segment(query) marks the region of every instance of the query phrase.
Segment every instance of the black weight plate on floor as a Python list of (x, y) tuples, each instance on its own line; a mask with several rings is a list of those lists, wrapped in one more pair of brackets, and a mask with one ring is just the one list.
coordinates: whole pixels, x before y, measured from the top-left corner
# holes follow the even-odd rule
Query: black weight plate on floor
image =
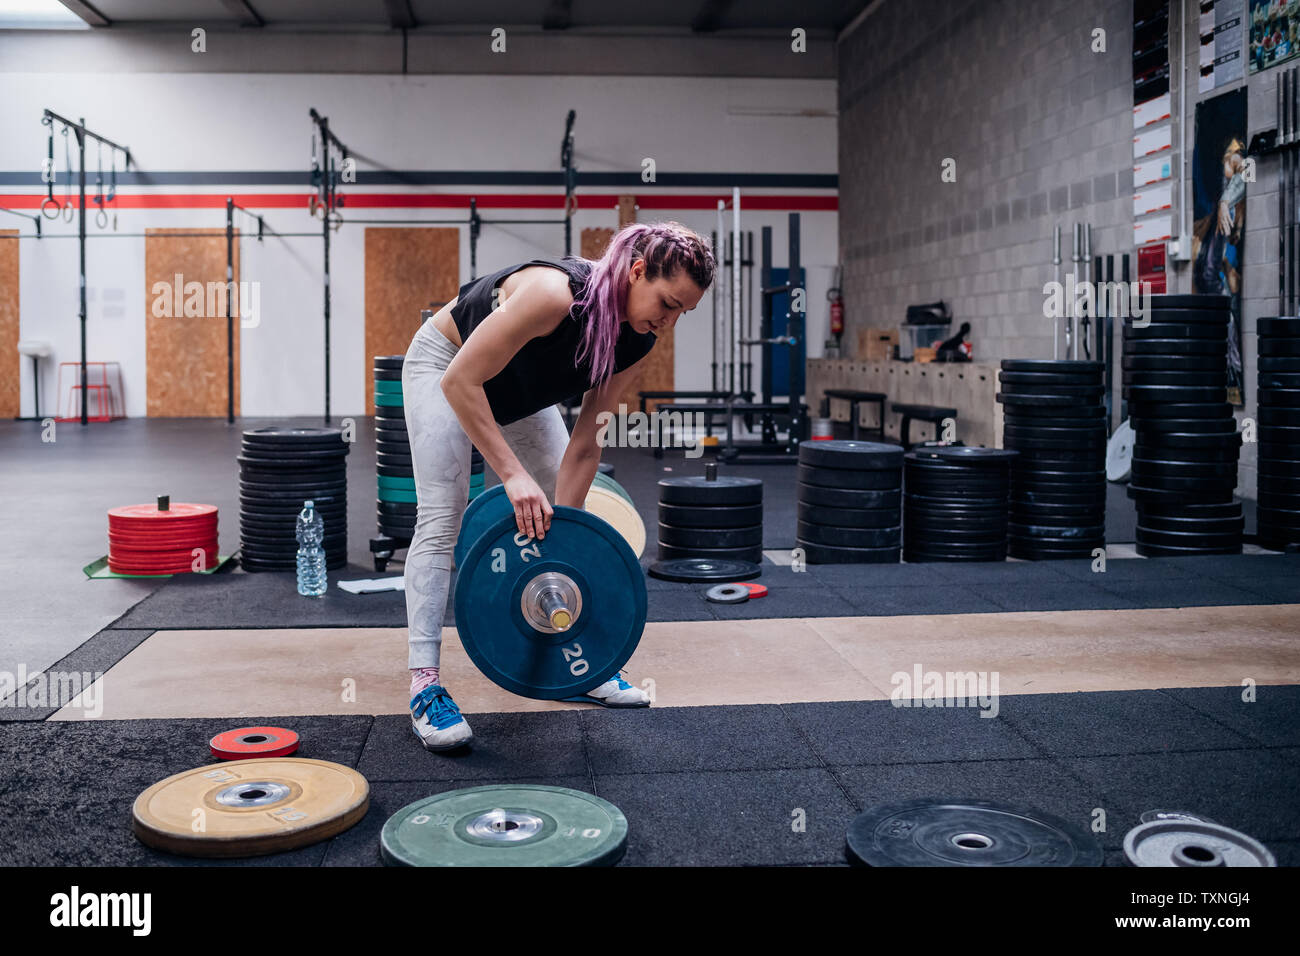
[(1003, 469), (1019, 457), (1009, 450), (976, 446), (952, 446), (909, 451), (905, 456), (905, 460), (913, 466), (929, 467), (933, 464), (952, 465), (970, 469), (979, 469), (981, 474), (986, 469), (996, 470)]
[(1123, 319), (1124, 323), (1140, 321), (1148, 322), (1153, 325), (1228, 325), (1231, 313), (1226, 310), (1191, 309), (1186, 310), (1176, 309), (1149, 309), (1143, 316)]
[[(1044, 417), (1027, 417), (1005, 413), (1004, 418), (1004, 428), (1016, 428), (1026, 435), (1032, 436), (1037, 430), (1049, 430), (1048, 437), (1055, 437), (1053, 431), (1060, 431), (1069, 435), (1087, 437), (1094, 434), (1105, 434), (1106, 424), (1103, 416), (1078, 418)], [(1104, 412), (1104, 407), (1097, 410)]]
[(797, 478), (799, 482), (821, 486), (860, 490), (882, 490), (898, 487), (900, 469), (860, 470), (815, 467), (799, 464)]
[(1300, 371), (1292, 372), (1266, 372), (1260, 371), (1257, 376), (1257, 384), (1260, 389), (1300, 389)]
[(1273, 459), (1258, 459), (1257, 464), (1257, 469), (1260, 475), (1275, 478), (1300, 478), (1300, 468), (1294, 461)]
[(1274, 425), (1259, 425), (1257, 432), (1258, 439), (1261, 443), (1265, 442), (1292, 447), (1300, 447), (1300, 427), (1286, 427)]
[(1027, 425), (1021, 419), (1011, 423), (1004, 419), (1004, 434), (1024, 439), (1049, 439), (1073, 441), (1099, 440), (1104, 444), (1108, 438), (1105, 422), (1098, 420), (1088, 421), (1076, 426), (1064, 427), (1046, 423), (1054, 423), (1057, 419), (1031, 419)]
[(342, 452), (316, 453), (312, 452), (254, 453), (245, 450), (239, 461), (255, 466), (263, 466), (272, 465), (285, 468), (314, 469), (318, 467), (329, 468), (345, 461), (347, 454), (346, 450)]
[(1227, 370), (1220, 371), (1198, 372), (1187, 370), (1161, 372), (1149, 371), (1123, 371), (1121, 378), (1122, 386), (1172, 386), (1186, 388), (1227, 388)]
[(945, 499), (914, 496), (909, 496), (905, 499), (904, 514), (904, 525), (910, 516), (922, 513), (935, 517), (985, 517), (1005, 515), (1006, 506), (1003, 500), (973, 499)]
[(1065, 395), (1059, 395), (1035, 393), (1009, 393), (1005, 391), (999, 391), (996, 395), (996, 400), (1006, 405), (1014, 405), (1018, 408), (1025, 407), (1043, 408), (1047, 407), (1059, 409), (1096, 405), (1096, 399), (1089, 399)]
[(404, 364), (405, 355), (375, 356), (372, 359), (372, 367), (378, 369), (394, 369), (401, 370)]
[(1257, 444), (1259, 460), (1295, 461), (1300, 460), (1300, 443), (1272, 442), (1262, 440)]
[(1081, 515), (1104, 511), (1105, 501), (1105, 494), (1081, 495), (1040, 495), (1029, 491), (1009, 499), (1009, 513), (1077, 514)]
[(407, 424), (403, 414), (397, 415), (387, 415), (383, 414), (383, 406), (379, 406), (380, 410), (374, 418), (375, 427), (377, 431), (393, 431), (407, 433)]
[(850, 528), (812, 524), (801, 520), (798, 524), (798, 541), (827, 546), (859, 548), (874, 548), (897, 547), (900, 539), (901, 528), (897, 526), (885, 528)]
[(1192, 534), (1205, 533), (1209, 534), (1224, 533), (1235, 533), (1240, 535), (1244, 527), (1244, 518), (1216, 519), (1203, 519), (1140, 514), (1138, 520), (1138, 528), (1144, 527), (1154, 531), (1166, 531)]
[(1030, 395), (1040, 394), (1074, 398), (1081, 404), (1088, 400), (1094, 402), (1105, 393), (1104, 385), (1075, 385), (1039, 384), (1024, 384), (1003, 381), (1000, 386), (1001, 392), (1009, 396)]
[(1004, 512), (994, 515), (971, 517), (948, 517), (934, 516), (924, 512), (909, 511), (905, 515), (903, 526), (914, 531), (924, 530), (938, 532), (951, 531), (970, 533), (1004, 533), (1008, 517)]
[(1024, 533), (1013, 530), (1028, 527), (1049, 527), (1062, 528), (1085, 527), (1105, 527), (1105, 513), (1098, 508), (1086, 513), (1062, 515), (1037, 511), (1013, 511), (1008, 519), (1008, 534)]
[(1054, 391), (1056, 386), (1082, 386), (1101, 387), (1101, 373), (1053, 373), (1001, 371), (998, 380), (1004, 385), (1027, 386), (1041, 385), (1049, 387), (1045, 390)]
[(1156, 441), (1160, 435), (1173, 434), (1220, 437), (1226, 440), (1236, 432), (1237, 424), (1232, 416), (1211, 418), (1152, 418), (1135, 420), (1132, 424), (1138, 439), (1145, 441)]
[(955, 546), (919, 548), (904, 548), (902, 559), (908, 563), (922, 563), (956, 561), (983, 562), (1000, 562), (1006, 559), (1006, 544), (993, 546), (981, 546), (976, 550), (965, 550)]
[(1259, 402), (1260, 406), (1300, 408), (1300, 389), (1261, 388), (1259, 394)]
[(1125, 340), (1158, 341), (1172, 339), (1185, 339), (1217, 342), (1226, 340), (1226, 324), (1216, 323), (1176, 324), (1166, 323), (1138, 326), (1133, 324), (1128, 320), (1123, 321), (1123, 336)]
[[(1006, 423), (1021, 424), (1041, 424), (1045, 427), (1082, 427), (1095, 425), (1097, 420), (1104, 420), (1106, 411), (1103, 405), (1091, 404), (1070, 408), (1051, 407), (1037, 408), (1031, 405), (1014, 405), (1004, 409), (1004, 419)], [(1039, 422), (1044, 419), (1051, 420)]]
[(335, 485), (346, 481), (346, 469), (331, 470), (326, 472), (314, 471), (284, 470), (280, 471), (250, 468), (246, 466), (240, 469), (239, 480), (261, 485), (284, 486), (310, 486), (320, 483)]
[(828, 507), (799, 503), (797, 510), (798, 520), (816, 524), (836, 526), (846, 528), (877, 528), (898, 526), (901, 522), (901, 509), (897, 507), (891, 508), (857, 509)]
[(1155, 420), (1166, 419), (1233, 419), (1233, 405), (1225, 402), (1191, 403), (1163, 402), (1130, 402), (1129, 413), (1134, 422), (1134, 428), (1147, 425), (1145, 419)]
[(1226, 360), (1215, 356), (1186, 355), (1180, 356), (1150, 355), (1124, 355), (1120, 367), (1127, 372), (1212, 372), (1226, 370)]
[(396, 454), (385, 452), (377, 452), (377, 464), (381, 466), (408, 468), (412, 468), (412, 457), (408, 454)]
[(923, 482), (945, 487), (950, 484), (957, 485), (975, 484), (994, 485), (1000, 482), (1005, 482), (1009, 469), (1007, 465), (1008, 459), (993, 468), (971, 468), (960, 465), (943, 464), (932, 461), (909, 461), (904, 472), (904, 483)]
[(268, 426), (259, 428), (243, 430), (241, 437), (243, 440), (257, 442), (268, 442), (279, 444), (322, 442), (332, 441), (338, 443), (342, 442), (342, 430), (338, 428), (321, 427)]
[(408, 443), (401, 442), (376, 441), (376, 452), (385, 454), (410, 455), (410, 447)]
[(408, 515), (415, 516), (418, 512), (418, 505), (414, 503), (407, 503), (391, 502), (380, 500), (376, 500), (378, 514), (397, 515)]
[[(1121, 395), (1135, 405), (1160, 404), (1190, 404), (1213, 403), (1221, 401), (1225, 398), (1226, 391), (1224, 387), (1140, 386), (1124, 386)], [(1134, 417), (1139, 417), (1131, 408), (1129, 413)]]
[(375, 380), (382, 381), (400, 381), (402, 377), (402, 369), (374, 368), (372, 370)]
[(1300, 317), (1294, 316), (1284, 316), (1280, 317), (1262, 317), (1257, 320), (1257, 333), (1261, 338), (1300, 337)]
[(407, 445), (409, 445), (408, 433), (404, 429), (386, 428), (376, 429), (376, 440), (379, 441)]
[(654, 562), (648, 567), (648, 574), (654, 578), (683, 583), (710, 583), (749, 580), (760, 576), (762, 568), (757, 563), (732, 560), (718, 560), (702, 558), (689, 558)]
[(1140, 509), (1144, 504), (1163, 510), (1180, 507), (1189, 504), (1201, 504), (1222, 503), (1232, 499), (1234, 489), (1221, 485), (1213, 485), (1198, 491), (1189, 491), (1185, 489), (1171, 490), (1167, 488), (1159, 488), (1136, 486), (1131, 483), (1124, 489), (1127, 496), (1137, 502)]
[(753, 563), (761, 563), (762, 559), (761, 546), (730, 549), (704, 548), (681, 548), (660, 543), (658, 547), (658, 556), (660, 560), (668, 560), (698, 557), (716, 560), (728, 560), (745, 561)]
[[(289, 512), (272, 512), (241, 509), (239, 516), (241, 523), (249, 520), (266, 522), (271, 521), (278, 522), (282, 521), (292, 523), (296, 529), (297, 511)], [(345, 511), (334, 514), (320, 514), (327, 528), (331, 528), (337, 523), (342, 524), (346, 523), (347, 517)]]
[(804, 552), (806, 563), (815, 564), (881, 563), (888, 564), (898, 563), (900, 556), (900, 547), (866, 548), (841, 548), (800, 541), (798, 545)]
[(1009, 489), (1006, 483), (984, 486), (964, 483), (949, 485), (909, 481), (904, 500), (906, 506), (909, 498), (918, 498), (977, 503), (983, 500), (993, 501), (1006, 499)]
[[(1187, 433), (1175, 431), (1148, 430), (1144, 428), (1137, 432), (1135, 447), (1178, 448), (1216, 450), (1228, 450), (1241, 448), (1242, 440), (1241, 434), (1232, 430), (1208, 434), (1193, 432)], [(1143, 455), (1142, 457), (1160, 457)]]
[(1269, 426), (1300, 427), (1300, 409), (1276, 406), (1274, 407), (1262, 407), (1258, 409), (1257, 416), (1259, 424), (1263, 426)]
[(345, 451), (349, 444), (343, 440), (340, 433), (331, 438), (295, 440), (281, 440), (263, 436), (256, 438), (245, 436), (241, 442), (241, 449), (262, 453), (271, 453), (283, 451), (292, 452)]
[[(1125, 336), (1122, 346), (1122, 353), (1128, 355), (1159, 355), (1170, 356), (1193, 355), (1207, 355), (1226, 357), (1227, 351), (1226, 335), (1223, 341), (1216, 339), (1194, 339), (1178, 337), (1164, 338), (1136, 338)], [(1159, 329), (1169, 329), (1166, 325)]]
[[(1056, 442), (1027, 443), (1023, 440), (1016, 440), (1008, 444), (1021, 451), (1029, 468), (1035, 466), (1053, 468), (1059, 463), (1070, 467), (1083, 467), (1089, 470), (1096, 470), (1105, 468), (1106, 452), (1104, 447), (1093, 447), (1072, 448), (1064, 443)], [(1035, 447), (1025, 447), (1028, 443)], [(1037, 447), (1044, 444), (1049, 447)]]
[(482, 461), (471, 464), (471, 475), (482, 475), (485, 471), (485, 467)]
[(1084, 560), (1093, 558), (1092, 550), (1086, 547), (1041, 547), (1035, 546), (1031, 539), (1019, 539), (1011, 538), (1008, 543), (1008, 555), (1021, 560), (1030, 561), (1053, 560)]
[(382, 465), (377, 465), (377, 475), (382, 477), (413, 478), (414, 476), (413, 468), (409, 467)]
[(1104, 461), (1107, 444), (1104, 431), (1089, 434), (1077, 433), (1078, 437), (1071, 440), (1069, 430), (1057, 430), (1053, 432), (1042, 430), (1026, 434), (1022, 429), (1006, 428), (1004, 432), (1004, 442), (1008, 449), (1022, 452), (1022, 460), (1043, 457), (1034, 452), (1066, 451), (1075, 450), (1092, 454), (1100, 452), (1100, 457)]
[(277, 500), (305, 495), (309, 498), (316, 495), (326, 498), (333, 496), (345, 495), (347, 488), (346, 482), (319, 482), (299, 484), (278, 483), (274, 484), (240, 480), (239, 485), (241, 500)]
[(798, 462), (804, 466), (825, 468), (874, 470), (897, 469), (901, 463), (904, 451), (901, 446), (856, 440), (805, 441), (799, 445)]
[(658, 526), (658, 539), (660, 544), (682, 548), (731, 549), (761, 547), (762, 541), (762, 525), (736, 528), (709, 528), (677, 527), (666, 525), (661, 522)]
[(1161, 547), (1171, 547), (1193, 549), (1218, 549), (1241, 545), (1242, 536), (1240, 531), (1224, 533), (1183, 532), (1148, 529), (1138, 524), (1136, 531), (1136, 543)]
[[(295, 552), (299, 546), (294, 533), (284, 534), (273, 531), (265, 531), (249, 526), (241, 527), (240, 537), (242, 546), (252, 546), (271, 550), (287, 548)], [(323, 547), (327, 550), (346, 545), (347, 537), (345, 530), (327, 535), (323, 541)]]
[(1037, 462), (1027, 459), (1014, 470), (1011, 481), (1012, 485), (1036, 482), (1058, 482), (1085, 483), (1091, 481), (1101, 484), (1105, 479), (1104, 468), (1088, 468), (1089, 462), (1074, 463), (1058, 462)]
[(1235, 476), (1223, 477), (1148, 475), (1134, 475), (1128, 487), (1129, 493), (1148, 491), (1152, 492), (1183, 493), (1189, 495), (1188, 500), (1222, 500), (1232, 495), (1237, 483)]
[(1086, 525), (1028, 525), (1008, 522), (1008, 534), (1028, 538), (1053, 538), (1065, 541), (1084, 539), (1094, 539), (1104, 537), (1104, 524)]
[(1099, 373), (1104, 372), (1104, 363), (1096, 361), (1075, 360), (1017, 359), (1003, 359), (1000, 364), (1000, 369), (1008, 372), (1031, 373), (1062, 373), (1066, 374)]
[(800, 481), (797, 485), (797, 497), (799, 502), (805, 504), (842, 508), (897, 508), (901, 500), (900, 486), (889, 489), (861, 490), (830, 488), (810, 484)]
[(1285, 338), (1278, 337), (1276, 338), (1260, 338), (1258, 342), (1259, 355), (1266, 357), (1300, 357), (1300, 338), (1289, 337)]
[(1145, 445), (1134, 445), (1132, 455), (1146, 462), (1157, 462), (1178, 467), (1185, 465), (1225, 465), (1237, 466), (1240, 450), (1234, 447), (1225, 449), (1193, 448)]
[(1259, 507), (1257, 511), (1257, 523), (1260, 528), (1268, 529), (1269, 527), (1286, 530), (1288, 534), (1295, 529), (1300, 528), (1300, 511), (1268, 507)]
[(670, 526), (685, 528), (728, 528), (747, 527), (762, 524), (762, 505), (726, 506), (686, 506), (659, 504), (659, 521)]
[(1257, 357), (1257, 369), (1261, 372), (1295, 373), (1300, 371), (1300, 357), (1266, 357)]
[(705, 477), (696, 476), (663, 479), (658, 482), (660, 504), (700, 506), (748, 505), (761, 504), (763, 485), (760, 479), (729, 476), (720, 476), (714, 481), (708, 481)]
[(1215, 481), (1235, 480), (1238, 469), (1237, 462), (1225, 463), (1139, 462), (1136, 458), (1133, 462), (1132, 480), (1140, 486), (1151, 487), (1181, 487), (1166, 485), (1168, 481), (1183, 480), (1198, 481), (1202, 480)]
[(1184, 503), (1176, 502), (1166, 505), (1143, 503), (1138, 503), (1138, 513), (1182, 517), (1193, 517), (1217, 519), (1242, 516), (1244, 506), (1239, 498), (1234, 500), (1215, 503)]

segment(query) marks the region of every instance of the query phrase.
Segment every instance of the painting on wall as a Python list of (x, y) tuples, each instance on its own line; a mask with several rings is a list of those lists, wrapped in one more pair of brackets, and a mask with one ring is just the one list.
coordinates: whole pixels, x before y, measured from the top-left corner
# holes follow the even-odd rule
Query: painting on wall
[(1250, 32), (1249, 58), (1250, 72), (1255, 73), (1294, 58), (1300, 54), (1300, 4), (1294, 0), (1250, 0), (1249, 28)]

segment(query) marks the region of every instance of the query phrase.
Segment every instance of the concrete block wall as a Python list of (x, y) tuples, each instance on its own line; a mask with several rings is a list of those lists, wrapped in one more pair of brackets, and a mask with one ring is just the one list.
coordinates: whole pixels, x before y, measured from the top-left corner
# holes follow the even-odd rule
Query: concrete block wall
[[(1131, 0), (1016, 2), (1012, 0), (914, 0), (883, 4), (840, 45), (840, 225), (847, 327), (899, 325), (908, 304), (946, 300), (958, 321), (970, 321), (976, 361), (994, 362), (1006, 357), (1052, 357), (1052, 324), (1043, 317), (1043, 285), (1057, 276), (1052, 260), (1053, 226), (1061, 223), (1067, 268), (1073, 222), (1093, 224), (1093, 254), (1132, 252)], [(1091, 52), (1092, 30), (1106, 30), (1106, 53)], [(956, 182), (941, 182), (943, 160), (956, 160)]]

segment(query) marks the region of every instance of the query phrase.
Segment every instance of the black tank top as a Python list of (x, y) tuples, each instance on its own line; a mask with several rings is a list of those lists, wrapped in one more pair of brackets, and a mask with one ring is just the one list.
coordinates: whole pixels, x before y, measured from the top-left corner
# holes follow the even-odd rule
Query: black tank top
[[(579, 364), (576, 359), (583, 331), (588, 320), (585, 310), (574, 308), (552, 333), (528, 340), (496, 376), (483, 384), (495, 421), (502, 425), (509, 424), (584, 392), (590, 388), (591, 365), (589, 359)], [(568, 275), (570, 289), (576, 298), (585, 286), (591, 271), (590, 262), (577, 257), (534, 259), (479, 278), (461, 287), (458, 300), (451, 313), (462, 342), (466, 342), (475, 328), (493, 312), (493, 292), (508, 276), (529, 266), (546, 266), (562, 270)], [(615, 349), (615, 371), (621, 371), (636, 363), (650, 351), (657, 339), (653, 333), (638, 334), (626, 323), (622, 323)]]

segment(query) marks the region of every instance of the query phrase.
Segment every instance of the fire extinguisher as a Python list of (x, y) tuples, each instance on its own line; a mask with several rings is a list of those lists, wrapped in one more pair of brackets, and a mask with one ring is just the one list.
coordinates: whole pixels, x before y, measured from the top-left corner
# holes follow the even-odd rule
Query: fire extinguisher
[(834, 287), (828, 291), (827, 296), (830, 302), (830, 333), (837, 337), (844, 332), (844, 308), (840, 288)]

